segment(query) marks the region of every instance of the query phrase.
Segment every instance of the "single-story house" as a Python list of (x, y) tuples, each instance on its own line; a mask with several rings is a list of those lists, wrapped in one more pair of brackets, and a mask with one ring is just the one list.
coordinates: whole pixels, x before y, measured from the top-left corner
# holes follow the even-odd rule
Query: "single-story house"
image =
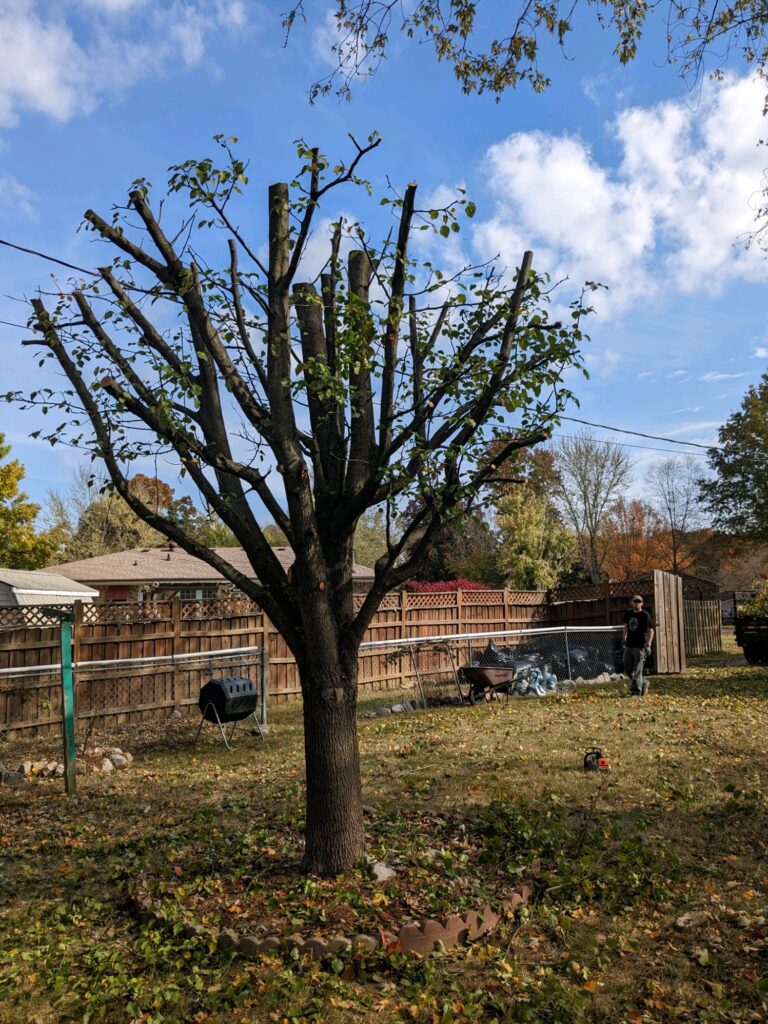
[[(48, 570), (96, 588), (102, 601), (142, 602), (148, 600), (168, 600), (176, 596), (184, 600), (201, 600), (229, 596), (237, 592), (233, 585), (207, 563), (191, 555), (173, 543), (162, 547), (137, 548), (53, 566)], [(244, 549), (238, 547), (215, 547), (213, 551), (245, 576), (257, 580)], [(356, 592), (367, 592), (374, 579), (373, 570), (355, 563), (353, 570), (353, 582)], [(291, 547), (284, 546), (272, 548), (287, 572), (295, 559)]]
[(100, 596), (98, 590), (75, 581), (67, 575), (36, 570), (32, 571), (15, 570), (0, 568), (0, 608), (73, 605), (77, 601), (91, 603)]

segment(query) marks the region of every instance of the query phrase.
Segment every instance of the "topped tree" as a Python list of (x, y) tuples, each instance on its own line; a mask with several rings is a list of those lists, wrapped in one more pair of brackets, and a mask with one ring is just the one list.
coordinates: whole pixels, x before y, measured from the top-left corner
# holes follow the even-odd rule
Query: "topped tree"
[[(15, 397), (66, 412), (65, 423), (48, 436), (54, 444), (64, 432), (104, 463), (113, 487), (144, 521), (216, 570), (262, 606), (290, 647), (298, 667), (303, 695), (307, 792), (305, 870), (325, 875), (349, 869), (365, 854), (356, 719), (357, 647), (384, 594), (413, 576), (439, 529), (468, 511), (509, 454), (542, 441), (571, 392), (562, 383), (564, 370), (579, 365), (581, 298), (573, 303), (569, 325), (549, 322), (544, 308), (548, 296), (527, 251), (510, 280), (490, 266), (466, 268), (448, 279), (426, 262), (419, 268), (409, 256), (409, 240), (416, 229), (450, 237), (475, 207), (461, 195), (445, 209), (420, 210), (415, 183), (382, 202), (394, 216), (391, 238), (376, 247), (357, 224), (334, 223), (325, 267), (314, 281), (301, 277), (313, 218), (330, 192), (357, 179), (358, 164), (380, 141), (374, 136), (345, 164), (331, 168), (317, 150), (299, 146), (302, 167), (293, 184), (277, 183), (268, 188), (268, 244), (264, 251), (238, 228), (232, 202), (247, 184), (246, 169), (227, 140), (217, 137), (227, 159), (219, 169), (210, 158), (173, 167), (169, 190), (185, 196), (191, 216), (167, 231), (145, 183), (139, 181), (109, 221), (89, 209), (86, 223), (117, 250), (115, 260), (50, 308), (34, 299), (32, 323), (69, 382), (68, 390)], [(183, 524), (153, 510), (129, 484), (128, 467), (134, 459), (161, 456), (174, 459), (246, 551), (259, 581), (248, 578), (185, 530)], [(373, 507), (385, 510), (386, 549), (375, 563), (375, 582), (360, 604), (352, 598), (352, 557), (356, 524)], [(193, 223), (225, 232), (228, 248), (227, 266), (218, 271), (193, 243)], [(296, 556), (286, 575), (258, 521), (268, 517), (284, 533)], [(490, 461), (489, 440), (504, 423), (505, 443)], [(215, 232), (207, 250), (223, 236)]]

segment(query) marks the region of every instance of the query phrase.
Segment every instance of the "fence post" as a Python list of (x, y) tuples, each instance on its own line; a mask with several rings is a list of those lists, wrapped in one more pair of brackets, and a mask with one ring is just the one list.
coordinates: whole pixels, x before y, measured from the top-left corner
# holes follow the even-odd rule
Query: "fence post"
[(509, 610), (510, 606), (509, 597), (509, 592), (506, 586), (503, 592), (504, 610), (504, 625), (505, 629), (508, 629), (510, 624), (510, 614)]
[(606, 625), (611, 626), (611, 584), (609, 579), (604, 580), (605, 609), (606, 619)]
[(74, 619), (72, 625), (72, 655), (74, 664), (73, 667), (76, 673), (78, 663), (81, 661), (81, 630), (83, 623), (84, 611), (83, 602), (79, 600), (74, 602)]
[(463, 593), (461, 589), (459, 589), (455, 592), (456, 596), (457, 622), (457, 635), (461, 635), (463, 632), (462, 626), (463, 610)]
[(566, 657), (568, 673), (568, 678), (572, 680), (572, 671), (571, 666), (569, 645), (568, 636), (568, 627), (564, 625), (564, 633), (565, 645)]
[(264, 733), (268, 733), (267, 716), (268, 669), (268, 654), (266, 646), (266, 632), (265, 630), (260, 655), (260, 678), (261, 700), (261, 726)]
[(171, 604), (171, 612), (173, 632), (171, 642), (172, 670), (171, 673), (171, 698), (175, 709), (177, 707), (176, 666), (176, 656), (182, 653), (181, 648), (181, 599), (177, 593), (173, 598)]

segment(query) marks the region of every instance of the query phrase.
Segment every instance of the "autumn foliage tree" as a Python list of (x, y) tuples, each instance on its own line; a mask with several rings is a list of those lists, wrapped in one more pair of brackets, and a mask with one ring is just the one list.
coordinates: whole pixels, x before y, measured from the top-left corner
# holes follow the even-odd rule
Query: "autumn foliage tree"
[(604, 572), (612, 580), (630, 579), (660, 568), (666, 568), (669, 551), (669, 533), (662, 520), (649, 503), (636, 499), (619, 498), (605, 526), (603, 537), (604, 552), (602, 566)]
[(28, 495), (19, 489), (25, 475), (24, 466), (16, 459), (5, 461), (12, 450), (5, 442), (5, 435), (0, 433), (0, 567), (15, 569), (33, 569), (45, 564), (55, 546), (49, 534), (37, 532), (35, 526), (40, 507), (29, 499)]
[[(248, 238), (238, 224), (253, 222), (253, 209), (238, 214), (234, 200), (247, 184), (246, 167), (223, 138), (224, 162), (189, 160), (171, 170), (170, 191), (189, 204), (188, 218), (175, 225), (145, 182), (134, 184), (125, 207), (106, 218), (89, 209), (85, 221), (115, 254), (94, 280), (77, 283), (49, 308), (41, 296), (33, 301), (32, 319), (44, 357), (52, 359), (69, 383), (64, 392), (27, 394), (26, 400), (59, 410), (63, 432), (103, 463), (115, 489), (141, 520), (215, 569), (261, 605), (286, 641), (297, 663), (303, 699), (306, 776), (305, 870), (325, 875), (349, 869), (365, 854), (356, 718), (358, 646), (384, 594), (413, 576), (437, 532), (459, 515), (464, 503), (493, 479), (497, 465), (485, 455), (490, 437), (511, 414), (516, 427), (501, 456), (540, 442), (569, 395), (563, 372), (579, 364), (581, 296), (568, 324), (553, 323), (547, 314), (545, 290), (528, 251), (508, 279), (492, 267), (470, 268), (448, 281), (432, 266), (418, 267), (410, 257), (412, 232), (422, 230), (450, 236), (473, 207), (462, 195), (445, 209), (419, 209), (415, 183), (384, 199), (393, 218), (390, 239), (376, 246), (358, 225), (334, 224), (320, 278), (307, 277), (303, 260), (317, 212), (341, 186), (358, 181), (358, 164), (379, 142), (373, 137), (345, 163), (332, 167), (317, 150), (300, 145), (301, 169), (293, 182), (270, 185), (266, 204), (267, 240)], [(258, 580), (248, 577), (131, 489), (127, 469), (135, 459), (155, 457), (173, 458), (246, 551)], [(352, 598), (352, 553), (356, 525), (369, 509), (385, 507), (386, 547), (375, 563), (372, 588), (359, 605)], [(287, 573), (258, 524), (269, 517), (282, 530), (295, 554)], [(192, 224), (213, 229), (205, 256), (201, 252)], [(399, 514), (417, 494), (421, 501), (404, 521)], [(225, 244), (226, 261), (219, 270), (217, 242)]]

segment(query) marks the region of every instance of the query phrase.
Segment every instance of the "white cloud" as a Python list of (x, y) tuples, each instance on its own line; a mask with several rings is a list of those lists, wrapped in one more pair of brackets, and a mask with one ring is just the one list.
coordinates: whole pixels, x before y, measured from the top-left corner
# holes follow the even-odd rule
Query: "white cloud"
[(673, 429), (668, 429), (666, 432), (672, 437), (678, 436), (683, 434), (698, 433), (718, 428), (721, 424), (721, 420), (711, 420), (709, 421), (699, 420), (685, 423)]
[(555, 278), (569, 276), (576, 284), (588, 278), (609, 285), (609, 292), (595, 295), (593, 302), (602, 314), (617, 314), (669, 285), (685, 291), (707, 290), (710, 294), (734, 279), (763, 280), (767, 269), (761, 252), (734, 244), (754, 227), (754, 200), (763, 180), (765, 153), (757, 144), (764, 131), (762, 115), (764, 85), (747, 78), (707, 86), (695, 111), (686, 100), (668, 101), (649, 108), (630, 108), (621, 112), (610, 127), (620, 151), (616, 166), (598, 163), (585, 141), (572, 135), (554, 136), (537, 131), (514, 134), (489, 149), (485, 157), (488, 183), (497, 204), (492, 218), (477, 226), (474, 240), (479, 254), (486, 257), (498, 251), (509, 265), (517, 262), (523, 248), (535, 248), (538, 267), (548, 269)]
[(351, 70), (362, 63), (363, 72), (367, 66), (364, 59), (366, 50), (364, 35), (353, 34), (344, 29), (340, 29), (334, 11), (329, 9), (323, 22), (313, 31), (312, 44), (315, 57), (322, 63), (333, 69), (338, 67)]
[(598, 353), (589, 353), (585, 355), (585, 363), (587, 368), (591, 374), (597, 374), (603, 378), (607, 378), (613, 375), (622, 359), (621, 353), (609, 347)]
[[(120, 92), (143, 78), (161, 73), (181, 62), (188, 67), (198, 65), (204, 56), (207, 41), (214, 33), (224, 30), (242, 30), (247, 22), (243, 0), (167, 0), (150, 4), (145, 0), (85, 0), (85, 5), (77, 0), (0, 0), (0, 126), (13, 126), (26, 111), (63, 121), (92, 111), (104, 97)], [(141, 18), (125, 17), (143, 7)]]
[(671, 415), (677, 415), (687, 413), (696, 413), (702, 411), (702, 406), (696, 406), (692, 407), (691, 406), (678, 409), (672, 411)]
[(699, 377), (699, 381), (710, 382), (719, 382), (725, 380), (735, 379), (747, 376), (747, 373), (726, 373), (710, 371)]
[(31, 190), (12, 176), (0, 174), (0, 210), (15, 212), (19, 212), (28, 217), (33, 217), (36, 213), (33, 202), (33, 194)]
[(754, 351), (753, 358), (768, 358), (768, 347), (764, 346), (755, 346)]

